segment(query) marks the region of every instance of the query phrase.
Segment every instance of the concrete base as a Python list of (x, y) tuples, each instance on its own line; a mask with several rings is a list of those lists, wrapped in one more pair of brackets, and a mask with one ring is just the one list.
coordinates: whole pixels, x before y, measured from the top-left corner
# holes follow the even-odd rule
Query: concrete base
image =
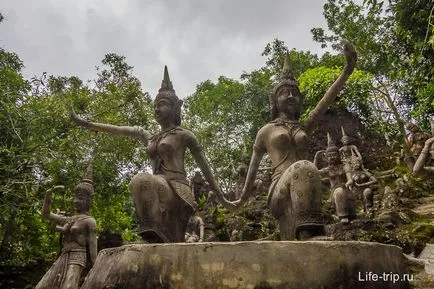
[(329, 288), (337, 289), (352, 288), (409, 288), (408, 281), (403, 280), (406, 276), (405, 259), (400, 248), (395, 246), (376, 243), (360, 242), (316, 241), (301, 242), (279, 241), (263, 241), (259, 242), (209, 243), (142, 244), (126, 245), (121, 247), (103, 250), (99, 254), (93, 268), (83, 284), (82, 289), (154, 289), (158, 288), (177, 289), (250, 289)]

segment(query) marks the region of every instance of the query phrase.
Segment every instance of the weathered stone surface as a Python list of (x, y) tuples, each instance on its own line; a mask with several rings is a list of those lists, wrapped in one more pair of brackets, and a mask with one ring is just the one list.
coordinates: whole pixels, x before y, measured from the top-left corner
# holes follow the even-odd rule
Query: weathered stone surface
[[(275, 241), (264, 241), (260, 242), (204, 243), (188, 244), (184, 243), (166, 244), (137, 244), (108, 249), (101, 251), (94, 266), (81, 289), (128, 289), (166, 288), (177, 289), (225, 289), (306, 288), (409, 288), (408, 281), (384, 282), (384, 274), (398, 274), (401, 279), (407, 271), (404, 264), (405, 259), (400, 248), (396, 246), (364, 242), (311, 241), (305, 242)], [(371, 274), (378, 274), (378, 280), (369, 282)]]
[(426, 272), (431, 275), (434, 275), (434, 244), (426, 244), (426, 246), (418, 258), (423, 260), (426, 262), (425, 269)]

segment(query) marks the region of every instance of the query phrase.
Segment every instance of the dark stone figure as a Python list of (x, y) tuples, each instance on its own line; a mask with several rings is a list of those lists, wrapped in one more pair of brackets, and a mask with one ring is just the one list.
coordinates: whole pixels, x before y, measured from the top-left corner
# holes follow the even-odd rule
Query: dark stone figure
[(37, 284), (36, 289), (78, 289), (81, 275), (88, 262), (93, 265), (97, 255), (96, 223), (94, 218), (88, 215), (91, 203), (91, 198), (94, 191), (92, 179), (92, 164), (90, 164), (86, 174), (82, 182), (76, 186), (74, 190), (75, 194), (73, 202), (74, 212), (73, 216), (67, 217), (58, 214), (50, 213), (50, 209), (53, 189), (63, 188), (63, 186), (57, 186), (47, 191), (45, 197), (42, 212), (43, 217), (56, 224), (55, 229), (63, 234), (63, 246), (61, 254), (49, 270)]
[(273, 216), (278, 220), (282, 240), (296, 239), (303, 240), (324, 234), (323, 217), (321, 211), (321, 182), (318, 170), (313, 163), (306, 160), (305, 152), (307, 139), (317, 125), (319, 120), (334, 101), (354, 69), (357, 59), (357, 55), (352, 44), (345, 42), (344, 51), (347, 63), (338, 79), (334, 82), (317, 105), (310, 113), (303, 123), (299, 122), (301, 105), (303, 98), (295, 78), (291, 73), (289, 66), (289, 59), (287, 58), (278, 82), (274, 87), (269, 99), (271, 110), (271, 122), (262, 127), (257, 134), (245, 184), (240, 199), (225, 205), (229, 208), (235, 209), (243, 205), (253, 192), (256, 176), (261, 161), (266, 152), (270, 157), (273, 169), (272, 181), (268, 195), (268, 206)]
[(350, 137), (346, 135), (345, 131), (343, 127), (341, 127), (342, 135), (341, 141), (343, 145), (339, 150), (342, 162), (347, 168), (347, 169), (351, 170), (354, 165), (355, 162), (359, 162), (362, 166), (363, 169), (363, 166), (362, 157), (356, 145), (350, 144)]
[[(331, 189), (330, 197), (332, 205), (334, 206), (336, 213), (342, 223), (348, 223), (356, 218), (355, 201), (350, 190), (353, 184), (353, 181), (350, 167), (343, 164), (341, 160), (338, 148), (333, 142), (329, 133), (328, 136), (328, 145), (325, 154), (328, 162), (328, 166), (319, 170), (322, 177), (328, 179), (330, 183)], [(317, 152), (314, 163), (317, 164), (319, 152)]]
[(363, 208), (364, 212), (368, 212), (373, 206), (374, 192), (372, 187), (377, 181), (374, 175), (367, 170), (363, 168), (361, 161), (353, 163), (352, 172), (352, 179), (354, 183), (353, 190), (353, 194), (357, 198), (363, 200)]
[(405, 125), (407, 129), (408, 129), (410, 133), (408, 137), (407, 142), (405, 145), (409, 148), (412, 154), (412, 156), (408, 156), (404, 158), (407, 164), (412, 170), (414, 166), (416, 161), (419, 157), (424, 147), (425, 143), (430, 137), (429, 133), (426, 132), (421, 130), (418, 126), (412, 123), (408, 122)]
[(209, 184), (206, 183), (201, 174), (199, 171), (196, 171), (190, 183), (196, 200), (197, 200), (203, 196), (203, 195), (207, 195), (207, 194), (210, 190)]
[(196, 205), (193, 193), (187, 180), (184, 165), (185, 150), (189, 150), (212, 190), (216, 192), (218, 197), (224, 197), (214, 178), (201, 146), (193, 133), (180, 127), (182, 101), (176, 95), (166, 67), (164, 73), (164, 79), (154, 102), (155, 117), (161, 128), (161, 131), (153, 135), (142, 127), (136, 126), (119, 126), (100, 123), (89, 122), (77, 116), (71, 108), (71, 120), (81, 126), (90, 130), (104, 132), (134, 138), (147, 146), (146, 150), (151, 161), (153, 174), (139, 173), (134, 176), (130, 183), (130, 188), (138, 221), (140, 234), (144, 240), (152, 243), (159, 242), (184, 242), (186, 226), (190, 217), (194, 212)]

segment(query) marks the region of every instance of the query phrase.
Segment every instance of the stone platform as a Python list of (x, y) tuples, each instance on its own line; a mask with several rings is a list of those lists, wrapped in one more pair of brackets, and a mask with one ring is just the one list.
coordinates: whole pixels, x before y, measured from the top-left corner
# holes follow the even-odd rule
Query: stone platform
[(409, 283), (403, 280), (407, 271), (404, 264), (405, 259), (400, 248), (395, 246), (376, 243), (360, 242), (314, 241), (305, 242), (275, 241), (256, 242), (209, 243), (143, 244), (126, 245), (121, 247), (103, 250), (99, 254), (95, 264), (81, 288), (86, 289), (155, 289), (159, 288), (172, 289), (267, 289), (276, 288), (281, 289), (298, 288), (322, 289), (367, 288), (409, 288)]

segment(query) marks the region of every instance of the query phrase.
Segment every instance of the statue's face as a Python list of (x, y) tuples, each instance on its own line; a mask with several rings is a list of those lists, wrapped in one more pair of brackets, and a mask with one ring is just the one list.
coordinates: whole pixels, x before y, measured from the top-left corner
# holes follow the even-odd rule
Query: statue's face
[(79, 213), (84, 213), (88, 211), (88, 200), (84, 193), (80, 192), (81, 191), (76, 191), (73, 201), (73, 206), (75, 211)]
[(332, 151), (327, 151), (326, 156), (329, 163), (330, 164), (334, 164), (339, 163), (340, 159), (339, 152), (338, 150), (330, 150)]
[(345, 137), (342, 137), (341, 142), (342, 140), (343, 145), (348, 145), (349, 143), (349, 138), (347, 136), (343, 136)]
[(161, 99), (160, 99), (154, 103), (154, 109), (155, 117), (158, 123), (160, 124), (164, 123), (168, 123), (173, 118), (172, 105), (170, 101), (167, 99), (163, 98)]
[(300, 104), (300, 98), (299, 94), (295, 88), (287, 86), (286, 87), (282, 87), (278, 92), (277, 99), (276, 103), (278, 111), (284, 113), (295, 114)]

